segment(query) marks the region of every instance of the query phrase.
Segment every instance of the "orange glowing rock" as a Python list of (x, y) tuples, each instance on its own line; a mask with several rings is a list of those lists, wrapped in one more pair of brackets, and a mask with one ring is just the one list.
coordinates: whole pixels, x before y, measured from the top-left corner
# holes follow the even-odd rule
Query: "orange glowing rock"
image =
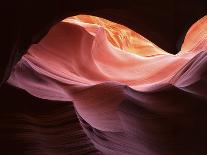
[(143, 56), (149, 56), (167, 53), (165, 51), (161, 49), (151, 42), (139, 34), (132, 30), (120, 24), (112, 22), (108, 20), (98, 17), (87, 15), (80, 15), (76, 16), (70, 17), (62, 21), (64, 22), (68, 22), (72, 23), (83, 24), (83, 28), (84, 26), (88, 32), (92, 32), (93, 30), (92, 31), (93, 28), (97, 29), (97, 27), (101, 27), (105, 30), (108, 41), (113, 45), (118, 48), (126, 52), (129, 52), (137, 54)]

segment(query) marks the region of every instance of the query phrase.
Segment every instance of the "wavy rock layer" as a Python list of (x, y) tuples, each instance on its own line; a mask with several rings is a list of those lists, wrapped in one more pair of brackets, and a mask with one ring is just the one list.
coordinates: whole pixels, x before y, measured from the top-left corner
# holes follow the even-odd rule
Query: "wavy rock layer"
[(137, 33), (121, 25), (97, 17), (82, 15), (68, 18), (53, 27), (45, 37), (37, 44), (33, 45), (15, 67), (8, 81), (10, 84), (23, 89), (35, 96), (44, 99), (73, 102), (82, 125), (85, 131), (97, 149), (106, 154), (125, 154), (158, 155), (163, 154), (167, 155), (190, 154), (204, 154), (207, 152), (206, 131), (207, 127), (204, 123), (207, 117), (206, 112), (206, 89), (207, 37), (207, 16), (203, 17), (191, 27), (186, 36), (180, 52), (175, 55), (170, 54), (164, 51), (148, 40)]

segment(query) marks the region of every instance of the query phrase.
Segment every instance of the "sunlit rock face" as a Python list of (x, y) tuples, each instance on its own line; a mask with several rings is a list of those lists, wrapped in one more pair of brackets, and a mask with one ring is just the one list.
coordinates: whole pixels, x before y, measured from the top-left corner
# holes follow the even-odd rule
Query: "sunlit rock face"
[(207, 121), (207, 82), (206, 78), (207, 60), (207, 16), (203, 17), (190, 28), (186, 36), (180, 52), (175, 55), (169, 53), (163, 50), (136, 32), (122, 25), (97, 17), (86, 15), (78, 15), (80, 16), (69, 17), (51, 28), (47, 35), (37, 44), (32, 45), (28, 51), (22, 58), (14, 68), (12, 73), (8, 81), (10, 84), (23, 89), (35, 96), (44, 99), (64, 101), (72, 101), (76, 109), (80, 122), (86, 133), (97, 149), (105, 154), (124, 155), (195, 155), (207, 153), (207, 126), (205, 122)]

